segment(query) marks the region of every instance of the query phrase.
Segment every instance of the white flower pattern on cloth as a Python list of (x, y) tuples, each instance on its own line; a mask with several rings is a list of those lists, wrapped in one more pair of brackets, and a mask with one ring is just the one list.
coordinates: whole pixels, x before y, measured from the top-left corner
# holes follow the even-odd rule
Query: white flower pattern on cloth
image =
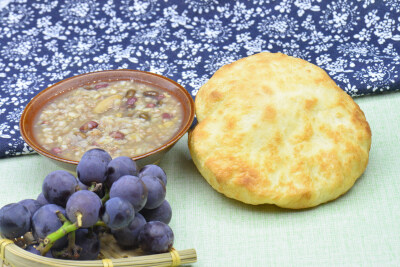
[(330, 1), (314, 0), (244, 0), (233, 1), (213, 0), (55, 0), (0, 0), (0, 157), (24, 154), (33, 152), (20, 137), (18, 122), (23, 109), (32, 97), (48, 86), (63, 79), (74, 75), (93, 71), (124, 68), (145, 70), (167, 76), (181, 84), (195, 97), (198, 90), (218, 68), (240, 58), (264, 51), (281, 52), (310, 61), (325, 69), (341, 88), (352, 96), (378, 93), (400, 89), (400, 0), (334, 0)]

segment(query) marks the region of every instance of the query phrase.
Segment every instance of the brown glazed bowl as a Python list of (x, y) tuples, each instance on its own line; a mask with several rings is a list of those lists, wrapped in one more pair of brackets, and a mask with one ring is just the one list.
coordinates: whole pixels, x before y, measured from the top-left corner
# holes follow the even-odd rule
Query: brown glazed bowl
[(30, 147), (40, 154), (52, 160), (63, 168), (74, 172), (79, 161), (72, 160), (55, 155), (42, 147), (35, 138), (34, 131), (33, 132), (35, 120), (44, 105), (50, 101), (66, 92), (70, 91), (82, 86), (98, 82), (109, 82), (121, 80), (132, 80), (154, 86), (175, 96), (182, 105), (184, 114), (182, 123), (178, 132), (169, 140), (161, 146), (151, 151), (144, 154), (130, 157), (136, 161), (139, 167), (149, 164), (157, 164), (161, 159), (173, 146), (189, 129), (194, 119), (194, 101), (188, 92), (179, 84), (163, 76), (153, 73), (135, 70), (125, 70), (114, 70), (94, 72), (75, 76), (61, 81), (43, 90), (30, 101), (25, 108), (20, 119), (20, 131), (23, 138)]

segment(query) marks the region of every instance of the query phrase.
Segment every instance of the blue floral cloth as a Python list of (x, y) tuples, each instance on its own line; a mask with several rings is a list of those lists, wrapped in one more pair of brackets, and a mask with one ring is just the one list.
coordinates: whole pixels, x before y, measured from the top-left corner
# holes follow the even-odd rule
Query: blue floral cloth
[(0, 0), (0, 157), (24, 154), (32, 152), (20, 137), (18, 122), (23, 109), (32, 97), (51, 84), (73, 75), (100, 70), (126, 68), (143, 70), (162, 74), (182, 84), (194, 98), (201, 85), (205, 83), (218, 68), (237, 59), (263, 51), (281, 52), (310, 61), (325, 69), (344, 91), (353, 96), (396, 90), (400, 88), (400, 0), (241, 0), (237, 1), (209, 0), (12, 0)]

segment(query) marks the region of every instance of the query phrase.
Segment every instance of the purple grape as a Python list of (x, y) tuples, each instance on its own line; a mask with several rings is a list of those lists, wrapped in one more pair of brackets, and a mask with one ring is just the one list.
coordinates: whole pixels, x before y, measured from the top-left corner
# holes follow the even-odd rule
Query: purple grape
[[(41, 256), (40, 251), (36, 249), (35, 245), (32, 244), (28, 246), (24, 249), (27, 251), (37, 255)], [(51, 252), (51, 250), (50, 250), (43, 256), (50, 258), (54, 258)]]
[(66, 171), (62, 170), (56, 170), (47, 175), (43, 182), (42, 189), (43, 194), (46, 199), (49, 203), (58, 205), (64, 207), (68, 199), (76, 190), (78, 184), (76, 178), (70, 173)]
[(166, 195), (166, 189), (163, 182), (161, 180), (154, 176), (143, 176), (141, 179), (142, 181), (145, 185), (148, 191), (147, 201), (145, 206), (144, 208), (148, 209), (152, 209), (156, 208), (161, 205), (161, 204), (164, 200)]
[(86, 190), (82, 190), (74, 193), (69, 199), (66, 206), (66, 211), (68, 219), (74, 223), (78, 220), (77, 219), (76, 215), (79, 211), (82, 215), (82, 227), (87, 228), (92, 226), (98, 221), (100, 209), (102, 205), (101, 199), (94, 193), (90, 191)]
[(139, 245), (141, 249), (145, 252), (154, 253), (163, 253), (169, 251), (173, 246), (174, 239), (174, 235), (172, 229), (166, 224), (162, 222), (156, 221), (153, 221), (146, 223), (139, 235)]
[(13, 203), (5, 206), (0, 209), (0, 233), (6, 237), (10, 239), (19, 237), (23, 235), (30, 230), (31, 226), (31, 215), (29, 210), (24, 206), (18, 203)]
[(115, 197), (108, 200), (105, 204), (105, 210), (102, 219), (107, 225), (109, 228), (114, 230), (126, 227), (134, 218), (135, 212), (133, 207), (131, 203), (124, 199), (117, 197)]
[(113, 183), (121, 177), (125, 175), (128, 175), (137, 176), (137, 163), (130, 158), (125, 156), (121, 156), (111, 160), (107, 167), (107, 178), (106, 183), (109, 188), (111, 187)]
[(114, 182), (110, 190), (110, 198), (119, 197), (126, 200), (132, 204), (136, 212), (140, 211), (144, 207), (146, 203), (148, 194), (147, 189), (141, 179), (135, 176), (125, 175)]
[(42, 206), (45, 205), (50, 204), (44, 196), (44, 195), (42, 192), (38, 195), (37, 200)]
[(118, 244), (119, 245), (124, 248), (137, 248), (139, 245), (138, 238), (141, 231), (146, 223), (146, 221), (143, 216), (139, 213), (136, 213), (133, 220), (130, 223), (127, 227), (120, 229), (111, 231)]
[(110, 155), (105, 151), (101, 149), (96, 148), (85, 152), (77, 166), (77, 174), (80, 181), (86, 185), (90, 185), (94, 182), (99, 183), (104, 183), (107, 177), (107, 166), (112, 159)]
[(172, 210), (170, 205), (167, 200), (164, 200), (160, 206), (154, 209), (143, 209), (139, 212), (143, 215), (147, 222), (154, 221), (160, 221), (166, 223), (164, 224), (169, 224), (170, 221), (172, 217)]
[[(65, 211), (63, 207), (53, 204), (47, 204), (38, 209), (35, 213), (32, 218), (32, 225), (33, 233), (36, 239), (44, 239), (48, 235), (54, 232), (60, 228), (63, 224), (57, 216), (56, 211), (60, 211), (65, 217)], [(54, 243), (53, 248), (58, 249), (63, 248), (67, 243), (67, 237), (65, 236)]]
[(139, 177), (141, 178), (144, 176), (155, 176), (159, 178), (163, 182), (166, 187), (167, 183), (167, 178), (166, 174), (162, 168), (156, 165), (149, 164), (151, 165), (147, 165), (142, 168), (139, 173)]
[(75, 244), (82, 248), (82, 249), (79, 254), (79, 257), (75, 260), (95, 260), (97, 259), (100, 252), (100, 242), (98, 237), (97, 234), (87, 229), (78, 229), (75, 233)]
[(30, 217), (32, 217), (35, 212), (42, 206), (37, 200), (31, 199), (24, 199), (24, 200), (17, 202), (20, 204), (24, 206), (28, 209), (30, 213)]

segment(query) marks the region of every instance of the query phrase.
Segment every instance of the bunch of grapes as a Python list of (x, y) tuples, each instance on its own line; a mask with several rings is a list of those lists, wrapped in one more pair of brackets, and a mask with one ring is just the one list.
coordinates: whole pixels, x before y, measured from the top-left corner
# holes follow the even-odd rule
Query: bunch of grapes
[(93, 149), (86, 152), (77, 166), (77, 178), (67, 171), (59, 170), (52, 172), (45, 177), (42, 187), (42, 192), (36, 200), (26, 199), (16, 203), (9, 204), (0, 209), (0, 233), (7, 238), (18, 240), (27, 233), (32, 233), (34, 240), (26, 244), (26, 250), (35, 254), (50, 257), (81, 260), (90, 260), (97, 259), (100, 251), (99, 233), (106, 231), (113, 235), (117, 243), (124, 248), (139, 248), (148, 253), (161, 253), (169, 251), (173, 247), (174, 235), (168, 224), (171, 220), (172, 212), (170, 205), (165, 199), (167, 179), (165, 172), (158, 165), (147, 165), (139, 171), (135, 162), (128, 157), (123, 156), (112, 159), (108, 153), (101, 149)]

